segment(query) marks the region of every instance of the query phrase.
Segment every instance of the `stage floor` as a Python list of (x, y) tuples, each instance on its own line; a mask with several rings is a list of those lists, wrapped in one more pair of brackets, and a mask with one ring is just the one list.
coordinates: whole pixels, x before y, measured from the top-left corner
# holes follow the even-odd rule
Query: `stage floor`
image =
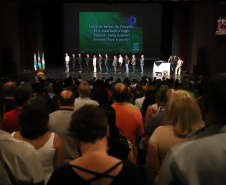
[[(76, 66), (76, 69), (74, 73), (71, 65), (69, 73), (65, 73), (65, 66), (64, 64), (60, 65), (50, 66), (46, 66), (46, 70), (44, 71), (44, 75), (40, 76), (43, 79), (51, 78), (58, 79), (62, 79), (66, 78), (70, 76), (73, 78), (77, 78), (80, 74), (83, 80), (89, 80), (95, 77), (98, 79), (114, 77), (113, 78), (114, 81), (118, 79), (119, 78), (123, 81), (125, 77), (128, 77), (131, 81), (134, 79), (141, 80), (142, 76), (152, 77), (152, 80), (155, 76), (157, 79), (162, 79), (163, 76), (160, 74), (153, 74), (153, 63), (155, 62), (147, 62), (144, 66), (144, 73), (140, 75), (140, 67), (138, 64), (136, 67), (136, 72), (132, 73), (133, 70), (131, 64), (129, 67), (129, 74), (125, 74), (125, 67), (123, 64), (122, 70), (122, 74), (118, 74), (118, 73), (114, 74), (114, 70), (113, 66), (109, 66), (109, 71), (107, 75), (105, 65), (102, 65), (102, 72), (100, 75), (99, 71), (99, 67), (97, 64), (97, 73), (93, 73), (93, 66), (90, 66), (89, 71), (88, 73), (87, 68), (88, 67), (84, 66), (83, 65), (83, 69), (82, 73), (79, 73), (78, 70), (79, 66)], [(34, 76), (36, 80), (39, 77), (35, 71), (31, 70), (29, 71), (24, 71), (24, 72), (20, 74), (8, 75), (9, 77), (24, 78), (28, 78)], [(176, 75), (172, 74), (174, 75), (167, 75), (166, 78), (168, 78), (172, 77), (175, 79), (179, 79), (180, 83), (184, 75), (188, 76), (185, 74), (180, 75)], [(117, 70), (119, 70), (119, 67), (117, 67)]]

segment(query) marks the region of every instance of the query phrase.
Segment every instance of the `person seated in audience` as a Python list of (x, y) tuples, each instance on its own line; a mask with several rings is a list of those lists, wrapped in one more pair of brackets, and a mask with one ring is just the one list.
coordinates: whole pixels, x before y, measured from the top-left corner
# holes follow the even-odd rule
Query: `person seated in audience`
[(166, 93), (169, 89), (170, 88), (166, 85), (161, 85), (156, 93), (155, 98), (155, 104), (153, 104), (149, 106), (148, 106), (147, 110), (145, 114), (145, 129), (147, 126), (148, 122), (154, 114), (160, 112), (164, 111), (164, 105), (166, 101), (167, 97), (166, 99)]
[(157, 181), (156, 177), (158, 176), (162, 164), (167, 153), (171, 147), (181, 142), (192, 132), (198, 129), (204, 125), (199, 107), (196, 100), (192, 94), (186, 91), (182, 90), (178, 90), (170, 95), (168, 100), (165, 106), (165, 111), (164, 126), (160, 126), (156, 128), (149, 140), (148, 148), (148, 152), (146, 158), (146, 174), (147, 184), (152, 184)]
[(14, 93), (13, 98), (14, 96), (14, 101), (16, 102), (17, 106), (15, 109), (4, 114), (4, 116), (1, 124), (0, 129), (4, 130), (10, 133), (14, 132), (15, 131), (19, 131), (20, 129), (20, 125), (18, 116), (21, 112), (23, 104), (29, 99), (32, 93), (32, 89), (31, 86), (24, 85), (20, 85), (22, 86), (17, 87)]
[(79, 84), (78, 89), (79, 97), (75, 99), (74, 106), (73, 110), (76, 111), (83, 106), (88, 104), (89, 105), (94, 105), (98, 106), (99, 104), (98, 102), (89, 98), (89, 97), (91, 90), (89, 83), (87, 81), (83, 81)]
[(133, 94), (131, 88), (132, 87), (128, 87), (128, 89), (125, 105), (126, 105), (139, 111), (140, 111), (140, 108), (137, 106), (133, 104), (132, 105), (133, 99)]
[(3, 91), (5, 95), (5, 113), (10, 111), (16, 108), (17, 106), (15, 102), (13, 97), (16, 86), (16, 83), (12, 81), (10, 81), (6, 82), (3, 86)]
[(204, 99), (205, 127), (200, 129), (193, 133), (183, 142), (171, 148), (168, 153), (164, 161), (161, 171), (159, 179), (159, 185), (174, 184), (198, 184), (219, 185), (226, 184), (225, 172), (226, 168), (225, 154), (226, 126), (226, 119), (225, 114), (226, 110), (225, 106), (226, 102), (226, 73), (222, 73), (216, 75), (210, 79), (206, 86), (204, 93)]
[(48, 131), (48, 125), (49, 115), (48, 104), (43, 97), (36, 96), (30, 99), (24, 104), (20, 115), (19, 116), (21, 130), (17, 132), (13, 132), (12, 134), (16, 139), (28, 142), (34, 146), (39, 159), (41, 161), (43, 169), (45, 173), (45, 184), (47, 184), (49, 178), (53, 172), (54, 168), (64, 164), (64, 153), (62, 141), (58, 135), (54, 133)]
[(69, 184), (75, 184), (75, 183), (80, 185), (87, 184), (111, 185), (118, 184), (143, 185), (143, 180), (137, 166), (132, 163), (126, 162), (111, 156), (107, 154), (108, 141), (109, 131), (107, 117), (104, 109), (98, 106), (86, 105), (73, 113), (72, 118), (69, 129), (71, 135), (75, 140), (75, 142), (80, 146), (81, 157), (78, 158), (56, 169), (53, 173), (49, 181), (48, 185), (63, 184), (71, 185)]

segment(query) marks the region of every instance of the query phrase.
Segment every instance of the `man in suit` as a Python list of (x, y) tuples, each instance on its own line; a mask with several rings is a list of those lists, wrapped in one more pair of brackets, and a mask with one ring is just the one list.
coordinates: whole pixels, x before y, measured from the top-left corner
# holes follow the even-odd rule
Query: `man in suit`
[(87, 72), (89, 72), (89, 60), (90, 62), (89, 54), (87, 54), (86, 62), (87, 68)]
[(105, 54), (105, 61), (106, 71), (107, 69), (106, 73), (107, 75), (108, 71), (108, 54)]
[(131, 63), (133, 68), (133, 72), (131, 73), (135, 73), (136, 62), (135, 55), (132, 55), (132, 59)]
[(170, 63), (170, 74), (174, 74), (175, 66), (175, 61), (173, 57), (172, 58), (172, 54), (168, 60), (168, 63)]
[(118, 60), (116, 56), (117, 55), (114, 55), (114, 59), (112, 65), (114, 68), (114, 73), (115, 75), (117, 71), (117, 67), (116, 69), (117, 65), (117, 60)]
[(141, 55), (140, 63), (141, 69), (141, 74), (143, 74), (143, 70), (144, 62), (144, 55)]
[(74, 52), (72, 55), (72, 61), (73, 69), (73, 73), (75, 73), (75, 66), (76, 58)]
[(101, 67), (102, 63), (102, 57), (100, 53), (99, 55), (98, 61), (100, 72), (98, 73), (102, 73), (102, 65)]
[(79, 56), (78, 59), (78, 63), (80, 66), (80, 70), (82, 73), (82, 59), (81, 54), (77, 55)]

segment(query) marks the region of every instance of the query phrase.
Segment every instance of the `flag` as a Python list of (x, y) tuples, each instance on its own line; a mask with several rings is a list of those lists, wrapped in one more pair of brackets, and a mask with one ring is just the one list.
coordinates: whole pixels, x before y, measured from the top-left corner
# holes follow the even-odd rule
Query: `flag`
[(37, 70), (37, 62), (36, 53), (34, 53), (34, 68), (36, 72)]
[(44, 57), (44, 53), (43, 51), (42, 58), (42, 65), (44, 71), (45, 69), (45, 62)]
[(38, 65), (39, 69), (42, 69), (41, 65), (40, 54), (38, 50)]

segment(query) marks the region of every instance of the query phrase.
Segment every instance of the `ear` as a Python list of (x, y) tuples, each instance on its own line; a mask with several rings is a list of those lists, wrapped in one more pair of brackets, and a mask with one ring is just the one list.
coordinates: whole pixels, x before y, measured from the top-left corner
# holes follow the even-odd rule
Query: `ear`
[(110, 135), (109, 130), (109, 126), (107, 126), (107, 130), (106, 135), (107, 139), (108, 139)]

